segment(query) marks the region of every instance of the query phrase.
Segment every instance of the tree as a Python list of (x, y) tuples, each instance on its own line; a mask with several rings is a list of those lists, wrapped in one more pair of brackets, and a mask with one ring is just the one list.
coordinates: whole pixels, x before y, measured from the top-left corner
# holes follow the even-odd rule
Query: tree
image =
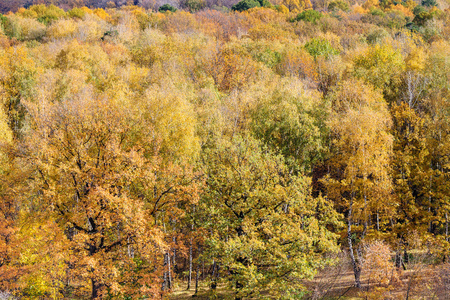
[(173, 5), (167, 4), (165, 4), (160, 7), (159, 7), (158, 11), (161, 12), (166, 12), (168, 11), (175, 12), (177, 9), (172, 6)]
[(189, 11), (193, 13), (198, 11), (204, 8), (206, 4), (204, 0), (186, 0), (185, 3), (185, 4), (189, 9)]
[(377, 88), (382, 90), (384, 96), (387, 101), (394, 101), (398, 95), (399, 89), (401, 85), (401, 75), (405, 67), (403, 59), (399, 51), (395, 50), (392, 46), (386, 44), (384, 45), (375, 45), (364, 49), (352, 57), (353, 65), (353, 73), (356, 78), (361, 79)]
[[(334, 48), (329, 41), (320, 39), (313, 38), (304, 45), (305, 50), (312, 56), (316, 59), (320, 56), (324, 56), (325, 58), (329, 58), (334, 55), (338, 55), (340, 53), (339, 50)], [(310, 15), (308, 14), (299, 14), (298, 17), (303, 17), (303, 16), (307, 17)]]
[(426, 139), (425, 119), (420, 116), (414, 109), (405, 103), (391, 106), (391, 112), (393, 123), (393, 134), (395, 138), (393, 146), (392, 175), (394, 186), (394, 191), (398, 205), (393, 230), (397, 236), (394, 242), (396, 253), (396, 265), (399, 269), (405, 261), (402, 261), (402, 252), (406, 253), (414, 247), (408, 241), (411, 232), (416, 231), (418, 238), (422, 239), (426, 238), (430, 216), (429, 189), (430, 185), (429, 182), (430, 178), (428, 156), (429, 158), (429, 150)]
[(394, 269), (395, 268), (391, 261), (391, 250), (388, 244), (378, 240), (375, 240), (365, 245), (363, 267), (367, 274), (368, 278), (368, 283), (367, 290), (359, 294), (367, 299), (377, 299), (389, 297), (388, 293), (390, 289), (389, 284), (399, 280), (398, 275)]
[(349, 11), (349, 6), (348, 2), (340, 0), (337, 0), (330, 2), (328, 6), (328, 10), (333, 11), (339, 10), (346, 11), (346, 12)]
[[(20, 176), (14, 177), (9, 175), (16, 169), (20, 169), (21, 165), (15, 165), (10, 162), (8, 153), (8, 149), (13, 146), (13, 135), (8, 123), (8, 119), (2, 107), (0, 110), (0, 175), (3, 179), (0, 185), (0, 289), (5, 290), (13, 291), (20, 287), (19, 280), (27, 271), (21, 267), (16, 268), (10, 264), (14, 262), (20, 257), (18, 251), (22, 241), (18, 236), (19, 227), (17, 222), (18, 216), (18, 201), (15, 201), (16, 197), (8, 187), (18, 184), (16, 183), (24, 178)], [(2, 91), (0, 86), (0, 95)]]
[(323, 15), (319, 12), (314, 10), (306, 10), (297, 15), (298, 16), (294, 19), (297, 21), (304, 20), (302, 21), (310, 22), (316, 24), (317, 24), (317, 21), (321, 19)]
[(273, 85), (266, 85), (261, 89), (265, 90), (258, 95), (254, 90), (249, 90), (253, 97), (257, 97), (257, 104), (253, 110), (252, 126), (251, 126), (257, 137), (267, 145), (274, 151), (279, 151), (285, 159), (286, 164), (293, 172), (310, 172), (314, 164), (322, 158), (325, 151), (324, 142), (326, 135), (326, 125), (321, 121), (326, 118), (327, 108), (325, 104), (319, 99), (318, 95), (310, 91), (306, 90), (302, 82), (295, 78), (272, 80)]
[(420, 48), (410, 46), (411, 50), (405, 60), (406, 69), (403, 76), (402, 100), (392, 104), (390, 109), (393, 122), (392, 132), (394, 136), (392, 168), (392, 175), (395, 193), (399, 207), (397, 211), (393, 228), (398, 238), (392, 243), (396, 250), (396, 266), (399, 268), (407, 263), (402, 257), (402, 252), (406, 254), (414, 246), (407, 243), (412, 231), (417, 230), (417, 238), (424, 239), (427, 234), (430, 215), (428, 198), (430, 194), (430, 172), (429, 153), (431, 148), (427, 144), (427, 134), (426, 115), (421, 112), (425, 105), (426, 88), (428, 80), (424, 73), (426, 59), (424, 51)]
[(255, 7), (259, 7), (262, 5), (256, 0), (243, 0), (232, 6), (232, 10), (237, 11), (241, 11), (241, 12)]
[(221, 47), (216, 47), (216, 49), (212, 49), (212, 53), (208, 53), (208, 57), (202, 58), (202, 66), (206, 73), (213, 78), (215, 84), (220, 91), (229, 92), (235, 89), (241, 89), (253, 81), (256, 76), (257, 63), (246, 53), (241, 53), (241, 49), (236, 45), (225, 45)]
[(331, 143), (332, 155), (328, 163), (329, 171), (324, 181), (326, 188), (327, 197), (334, 200), (339, 210), (347, 215), (347, 223), (346, 236), (354, 272), (356, 286), (361, 288), (361, 269), (362, 251), (360, 242), (370, 235), (375, 236), (380, 235), (383, 224), (382, 216), (389, 216), (393, 203), (389, 201), (392, 185), (389, 173), (389, 164), (392, 153), (392, 138), (389, 132), (391, 123), (386, 104), (380, 94), (371, 87), (357, 80), (345, 81), (338, 85), (329, 97), (333, 109), (328, 124), (331, 130)]
[(155, 185), (158, 166), (157, 141), (148, 137), (154, 136), (151, 125), (145, 122), (135, 110), (123, 103), (119, 104), (104, 98), (96, 97), (85, 90), (84, 94), (79, 94), (72, 98), (55, 103), (43, 98), (39, 103), (27, 103), (33, 121), (32, 131), (23, 142), (30, 171), (30, 181), (22, 182), (30, 187), (21, 202), (28, 208), (28, 214), (38, 212), (42, 220), (54, 222), (62, 236), (46, 246), (61, 250), (62, 259), (58, 263), (64, 263), (70, 285), (72, 280), (90, 284), (91, 299), (112, 295), (145, 295), (153, 297), (159, 293), (158, 257), (165, 247), (160, 230), (154, 226), (158, 202), (164, 196), (157, 193)]
[(428, 231), (434, 235), (436, 242), (440, 245), (441, 253), (445, 260), (449, 255), (448, 248), (450, 240), (449, 225), (450, 206), (449, 191), (449, 187), (447, 178), (449, 171), (450, 161), (449, 156), (450, 152), (449, 135), (449, 113), (450, 105), (449, 98), (450, 94), (449, 73), (450, 69), (449, 56), (448, 52), (450, 48), (449, 43), (438, 43), (433, 44), (431, 55), (427, 61), (426, 70), (426, 76), (430, 79), (427, 91), (427, 96), (424, 100), (423, 108), (427, 113), (425, 120), (427, 147), (429, 154), (427, 160), (427, 164), (429, 169), (427, 187), (428, 191), (427, 195), (428, 201), (426, 202), (429, 215)]
[(204, 157), (207, 188), (201, 200), (201, 208), (205, 213), (204, 226), (210, 236), (206, 241), (210, 257), (214, 258), (219, 262), (233, 286), (236, 300), (252, 295), (258, 297), (260, 292), (266, 290), (280, 298), (290, 299), (301, 293), (300, 279), (313, 277), (316, 268), (329, 262), (322, 255), (336, 249), (335, 236), (325, 227), (338, 225), (337, 215), (330, 209), (330, 203), (321, 198), (311, 198), (309, 190), (309, 179), (303, 175), (295, 176), (290, 174), (281, 157), (273, 154), (250, 136), (237, 136), (219, 141), (216, 148), (206, 149)]
[(6, 75), (0, 79), (0, 84), (3, 88), (3, 92), (0, 96), (0, 101), (4, 108), (8, 119), (8, 123), (14, 135), (19, 136), (23, 134), (22, 129), (24, 125), (26, 112), (23, 105), (23, 101), (29, 100), (32, 96), (34, 92), (34, 88), (37, 71), (36, 64), (28, 55), (27, 50), (23, 47), (18, 47), (16, 48), (9, 48), (6, 52), (2, 53), (2, 58), (0, 63), (0, 67), (5, 71)]
[(429, 7), (438, 6), (437, 2), (435, 1), (437, 0), (422, 0), (421, 5), (424, 6)]
[(290, 12), (297, 13), (299, 13), (304, 10), (311, 9), (312, 7), (311, 1), (309, 0), (283, 0), (282, 3), (282, 4), (288, 8)]

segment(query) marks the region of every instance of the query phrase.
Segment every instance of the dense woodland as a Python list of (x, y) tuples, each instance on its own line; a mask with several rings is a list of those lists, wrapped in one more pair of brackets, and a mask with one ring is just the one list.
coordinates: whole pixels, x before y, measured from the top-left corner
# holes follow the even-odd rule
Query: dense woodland
[(224, 286), (235, 299), (319, 299), (329, 296), (344, 264), (350, 267), (355, 294), (366, 299), (447, 299), (450, 294), (450, 235), (450, 11), (446, 2), (374, 0), (364, 2), (291, 0), (275, 3), (251, 0), (231, 3), (196, 0), (162, 3), (146, 1), (122, 2), (54, 1), (59, 6), (1, 0), (0, 31), (0, 294), (25, 299), (163, 299), (182, 286), (207, 285), (210, 300), (219, 297), (217, 289)]

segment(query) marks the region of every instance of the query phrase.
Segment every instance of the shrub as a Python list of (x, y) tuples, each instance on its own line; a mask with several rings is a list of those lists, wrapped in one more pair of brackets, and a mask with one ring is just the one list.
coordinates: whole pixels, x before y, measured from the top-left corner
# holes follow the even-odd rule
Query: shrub
[(386, 14), (380, 9), (378, 8), (374, 8), (370, 10), (370, 14), (374, 16), (378, 16), (382, 17)]
[(49, 26), (47, 30), (47, 37), (50, 38), (59, 39), (71, 37), (74, 35), (77, 29), (77, 25), (75, 21), (71, 19), (62, 19), (51, 23), (53, 24)]
[(243, 11), (256, 7), (261, 7), (261, 5), (259, 1), (255, 0), (243, 0), (232, 6), (232, 10), (235, 11)]
[(328, 58), (333, 55), (338, 55), (340, 52), (332, 46), (330, 42), (326, 40), (319, 39), (313, 38), (312, 40), (305, 44), (304, 48), (309, 54), (315, 58), (319, 56), (323, 56), (326, 58)]
[(72, 18), (76, 18), (81, 19), (83, 18), (86, 12), (86, 11), (81, 8), (76, 7), (69, 11), (68, 10), (68, 15)]
[(7, 17), (6, 17), (0, 13), (0, 29), (4, 30), (5, 27), (8, 21)]
[(33, 5), (31, 6), (26, 10), (22, 11), (21, 14), (24, 16), (33, 18), (37, 18), (38, 21), (46, 25), (52, 22), (53, 21), (66, 16), (66, 13), (60, 8), (54, 5), (50, 5), (48, 6), (41, 4), (37, 5)]
[(438, 6), (437, 2), (435, 1), (437, 0), (422, 0), (421, 5), (424, 6), (429, 7), (433, 7)]
[(93, 14), (100, 18), (101, 19), (105, 21), (111, 21), (111, 17), (105, 10), (101, 8), (96, 8), (98, 9), (93, 10)]
[(30, 18), (24, 18), (14, 15), (9, 16), (4, 24), (4, 31), (7, 36), (11, 38), (15, 38), (22, 41), (31, 40), (41, 39), (45, 34), (45, 30), (46, 30), (45, 26), (34, 19)]
[(376, 28), (376, 29), (372, 31), (368, 34), (366, 39), (369, 44), (375, 44), (382, 43), (388, 36), (389, 38), (389, 34), (385, 29), (381, 28)]
[(261, 7), (272, 7), (272, 4), (267, 0), (258, 0), (259, 4), (260, 2)]
[(413, 13), (416, 16), (420, 14), (420, 13), (427, 12), (427, 11), (423, 6), (419, 6), (419, 5), (415, 7), (414, 6)]
[(295, 21), (299, 21), (302, 20), (308, 22), (310, 22), (316, 24), (318, 20), (320, 20), (323, 16), (320, 12), (313, 10), (306, 10), (296, 16)]
[(190, 12), (194, 12), (198, 11), (202, 9), (206, 6), (206, 2), (203, 0), (186, 0), (185, 2), (186, 8), (187, 6)]
[(289, 9), (284, 5), (282, 4), (276, 7), (277, 11), (283, 14), (287, 14), (289, 13)]
[(433, 18), (433, 14), (427, 11), (423, 11), (421, 12), (415, 15), (415, 16), (413, 20), (413, 23), (417, 24), (415, 25), (424, 26), (425, 24), (425, 23)]
[(161, 12), (165, 12), (169, 11), (174, 12), (177, 10), (176, 8), (169, 4), (165, 4), (160, 7), (159, 7), (158, 11)]
[(329, 3), (328, 8), (330, 11), (340, 10), (345, 11), (349, 11), (349, 5), (347, 2), (339, 0), (336, 0)]

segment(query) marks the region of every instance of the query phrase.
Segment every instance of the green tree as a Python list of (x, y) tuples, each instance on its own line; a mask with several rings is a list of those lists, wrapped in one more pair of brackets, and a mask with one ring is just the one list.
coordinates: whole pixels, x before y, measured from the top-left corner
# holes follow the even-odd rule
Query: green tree
[(236, 4), (232, 6), (232, 10), (237, 11), (242, 11), (240, 12), (247, 10), (251, 8), (257, 7), (261, 7), (261, 5), (259, 1), (257, 0), (242, 0)]
[(334, 48), (329, 41), (313, 38), (304, 45), (305, 50), (312, 56), (316, 58), (320, 56), (325, 56), (323, 57), (328, 58), (334, 55), (338, 55), (340, 53), (339, 50)]
[(271, 84), (264, 87), (264, 91), (258, 94), (251, 91), (257, 98), (257, 103), (253, 113), (251, 126), (256, 136), (274, 151), (279, 151), (283, 156), (288, 167), (296, 172), (310, 172), (314, 164), (322, 158), (325, 151), (324, 141), (327, 135), (327, 128), (323, 120), (326, 120), (327, 107), (317, 94), (307, 90), (302, 82), (294, 78), (285, 78), (283, 79), (274, 79)]
[(328, 6), (328, 9), (331, 11), (339, 10), (346, 11), (346, 12), (349, 11), (349, 6), (348, 2), (340, 0), (337, 0), (330, 2)]
[(430, 7), (437, 6), (439, 5), (437, 4), (436, 0), (423, 0), (421, 3), (422, 6)]
[(62, 9), (52, 4), (48, 6), (47, 6), (43, 4), (38, 4), (40, 5), (31, 5), (28, 9), (23, 11), (22, 14), (25, 16), (33, 17), (37, 18), (38, 21), (47, 25), (56, 20), (60, 18), (62, 18), (66, 16), (66, 12)]
[(185, 5), (190, 9), (188, 10), (192, 13), (198, 11), (202, 9), (206, 6), (206, 4), (204, 0), (187, 0), (185, 3)]
[(169, 4), (165, 4), (161, 6), (160, 6), (158, 10), (160, 12), (165, 12), (169, 11), (174, 12), (177, 10), (176, 8)]
[(321, 19), (323, 16), (320, 12), (313, 10), (306, 10), (300, 13), (299, 13), (295, 19), (297, 21), (303, 20), (303, 21), (312, 23), (317, 24), (317, 21)]
[(328, 202), (321, 198), (312, 198), (309, 190), (310, 180), (303, 175), (293, 176), (286, 167), (282, 157), (275, 155), (251, 137), (237, 135), (229, 140), (225, 139), (217, 142), (217, 147), (205, 150), (204, 160), (207, 187), (201, 201), (201, 208), (207, 217), (204, 225), (210, 236), (207, 240), (209, 255), (217, 260), (225, 271), (224, 275), (232, 282), (236, 300), (251, 296), (258, 297), (259, 293), (266, 290), (281, 299), (291, 299), (300, 294), (302, 289), (300, 279), (311, 278), (319, 267), (329, 263), (324, 257), (324, 253), (336, 250), (335, 237), (327, 228), (327, 224), (333, 226), (338, 224), (337, 215)]

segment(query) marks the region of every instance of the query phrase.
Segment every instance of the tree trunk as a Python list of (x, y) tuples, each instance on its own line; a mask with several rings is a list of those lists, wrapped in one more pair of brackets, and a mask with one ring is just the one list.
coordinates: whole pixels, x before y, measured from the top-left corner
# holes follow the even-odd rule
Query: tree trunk
[(92, 287), (92, 291), (91, 298), (92, 300), (96, 299), (100, 299), (100, 291), (102, 287), (103, 286), (94, 279), (91, 279)]
[(395, 265), (397, 269), (400, 269), (400, 267), (404, 266), (403, 262), (402, 253), (401, 255), (401, 250), (400, 250), (396, 252), (395, 259)]
[(205, 263), (203, 258), (202, 263), (202, 280), (206, 279), (205, 278)]
[(449, 225), (448, 218), (448, 214), (446, 211), (445, 215), (446, 219), (446, 224), (445, 228), (446, 228), (445, 230), (446, 240), (448, 243), (449, 239), (448, 235), (449, 231)]
[(163, 265), (164, 269), (163, 276), (163, 280), (161, 290), (164, 291), (168, 289), (169, 287), (169, 273), (165, 269), (168, 264), (168, 260), (170, 260), (168, 253), (165, 253), (164, 256), (164, 261)]
[(174, 272), (177, 272), (176, 257), (176, 250), (177, 246), (176, 248), (177, 242), (175, 235), (173, 238), (174, 245), (173, 252), (173, 266)]
[(193, 257), (192, 252), (192, 239), (190, 240), (189, 255), (189, 269), (188, 282), (187, 289), (188, 291), (191, 287), (192, 273), (192, 261)]
[(168, 288), (171, 289), (172, 287), (172, 282), (171, 269), (170, 256), (170, 252), (167, 253), (168, 270)]
[(377, 227), (377, 231), (380, 231), (379, 218), (379, 213), (377, 210), (376, 217)]
[[(367, 197), (364, 191), (364, 218), (363, 231), (362, 236), (366, 236), (365, 235), (368, 229), (368, 223), (367, 208), (368, 204)], [(362, 241), (362, 238), (361, 239)]]
[(352, 223), (351, 219), (352, 213), (352, 206), (353, 202), (351, 199), (350, 204), (348, 216), (348, 223), (347, 232), (348, 236), (347, 240), (348, 240), (349, 251), (352, 263), (354, 273), (355, 281), (355, 285), (357, 288), (361, 288), (361, 280), (360, 282), (361, 269), (359, 265), (359, 263), (356, 259), (354, 253), (352, 239), (352, 234), (351, 229)]
[(217, 286), (217, 282), (216, 277), (217, 279), (216, 270), (216, 263), (214, 259), (213, 260), (213, 265), (212, 276), (211, 289), (215, 290)]
[(195, 287), (195, 291), (194, 295), (197, 295), (198, 291), (198, 286), (199, 278), (200, 266), (198, 262), (197, 265), (196, 276)]
[(242, 298), (243, 297), (239, 295), (240, 288), (241, 290), (243, 286), (239, 281), (236, 281), (235, 288), (236, 286), (235, 300), (241, 300)]

